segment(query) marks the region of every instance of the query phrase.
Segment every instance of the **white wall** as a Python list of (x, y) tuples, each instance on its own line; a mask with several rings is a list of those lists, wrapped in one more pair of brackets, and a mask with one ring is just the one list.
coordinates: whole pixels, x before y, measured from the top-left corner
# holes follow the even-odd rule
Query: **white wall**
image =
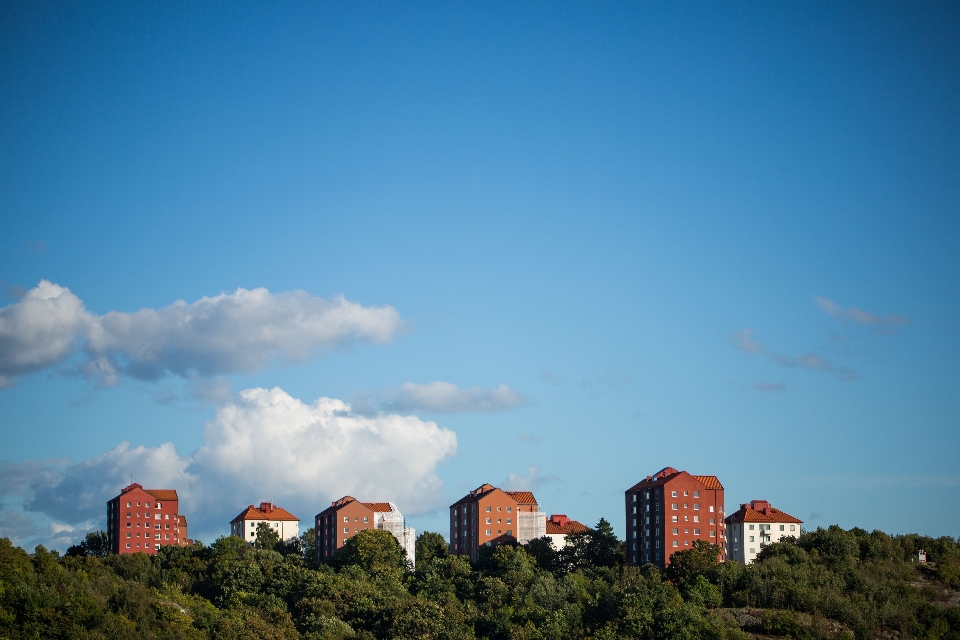
[(757, 523), (749, 522), (743, 523), (737, 522), (727, 526), (727, 544), (728, 559), (746, 564), (752, 563), (764, 546), (777, 542), (786, 537), (799, 537), (801, 525), (794, 523)]

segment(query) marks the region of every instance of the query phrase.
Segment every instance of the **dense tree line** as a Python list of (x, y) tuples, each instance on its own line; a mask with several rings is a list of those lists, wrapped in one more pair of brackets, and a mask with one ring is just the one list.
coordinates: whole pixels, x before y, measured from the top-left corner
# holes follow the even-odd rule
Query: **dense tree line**
[[(101, 533), (92, 534), (62, 557), (39, 546), (32, 555), (0, 538), (0, 638), (303, 638), (312, 640), (354, 638), (552, 638), (737, 639), (755, 636), (804, 638), (920, 638), (960, 640), (960, 545), (955, 539), (897, 536), (831, 527), (766, 547), (754, 565), (716, 562), (718, 547), (701, 543), (676, 555), (668, 571), (623, 566), (623, 546), (603, 519), (591, 536), (572, 536), (570, 546), (559, 553), (544, 539), (526, 545), (485, 548), (476, 565), (450, 555), (441, 535), (426, 532), (417, 539), (417, 567), (411, 570), (394, 538), (385, 531), (365, 531), (353, 537), (330, 565), (313, 561), (312, 529), (299, 540), (283, 543), (264, 530), (252, 546), (237, 537), (222, 537), (210, 546), (166, 547), (157, 555), (106, 555)], [(923, 567), (913, 560), (920, 547), (927, 550), (931, 563)]]

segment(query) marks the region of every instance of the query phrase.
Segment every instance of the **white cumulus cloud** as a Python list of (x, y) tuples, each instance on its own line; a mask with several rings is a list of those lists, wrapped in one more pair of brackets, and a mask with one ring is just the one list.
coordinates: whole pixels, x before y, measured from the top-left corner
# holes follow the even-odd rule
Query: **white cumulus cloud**
[(367, 412), (385, 411), (400, 412), (455, 413), (474, 412), (492, 412), (513, 409), (526, 403), (526, 398), (503, 383), (494, 388), (484, 389), (477, 387), (462, 389), (452, 383), (444, 381), (435, 381), (425, 384), (408, 382), (397, 388), (387, 389), (370, 394), (360, 394), (355, 402), (358, 409)]
[[(432, 422), (395, 414), (359, 415), (341, 400), (321, 397), (309, 405), (280, 389), (249, 388), (218, 407), (215, 418), (206, 425), (202, 445), (189, 456), (180, 456), (170, 442), (156, 447), (132, 447), (126, 442), (99, 456), (71, 465), (62, 460), (0, 465), (1, 493), (18, 500), (24, 511), (50, 519), (57, 527), (70, 526), (80, 532), (104, 526), (105, 503), (132, 480), (148, 488), (172, 488), (178, 491), (182, 511), (188, 518), (191, 535), (215, 536), (229, 533), (229, 522), (244, 505), (266, 500), (277, 502), (300, 517), (304, 528), (333, 500), (348, 494), (364, 500), (396, 502), (405, 513), (417, 513), (434, 507), (443, 485), (435, 473), (436, 465), (457, 452), (456, 434)], [(68, 529), (59, 529), (61, 539)]]
[(91, 314), (70, 290), (44, 280), (17, 302), (0, 309), (0, 385), (8, 385), (19, 375), (55, 365), (80, 352), (83, 371), (111, 385), (120, 373), (143, 379), (154, 379), (170, 374), (181, 376), (208, 376), (241, 372), (253, 373), (280, 359), (302, 363), (319, 349), (346, 347), (356, 342), (381, 343), (390, 341), (405, 325), (392, 306), (370, 307), (338, 297), (328, 300), (300, 291), (273, 293), (264, 288), (242, 289), (190, 302), (180, 301), (159, 309), (146, 308), (135, 312), (111, 311), (103, 315)]

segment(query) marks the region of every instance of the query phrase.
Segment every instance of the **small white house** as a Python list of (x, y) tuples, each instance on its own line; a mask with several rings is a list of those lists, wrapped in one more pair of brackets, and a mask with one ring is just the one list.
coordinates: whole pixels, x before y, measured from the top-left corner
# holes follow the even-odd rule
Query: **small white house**
[(744, 564), (752, 563), (763, 548), (784, 538), (800, 536), (802, 521), (779, 510), (772, 507), (768, 501), (756, 500), (740, 505), (740, 510), (724, 519), (727, 526), (727, 560), (740, 562)]
[(591, 531), (588, 527), (577, 521), (573, 520), (562, 514), (552, 514), (546, 521), (546, 537), (550, 538), (553, 545), (557, 550), (563, 549), (567, 543), (567, 535), (578, 533), (588, 533)]
[(249, 543), (255, 542), (257, 525), (262, 522), (266, 523), (276, 530), (281, 540), (288, 540), (299, 536), (299, 519), (288, 511), (269, 502), (261, 502), (258, 509), (252, 504), (231, 521), (231, 534), (242, 538)]

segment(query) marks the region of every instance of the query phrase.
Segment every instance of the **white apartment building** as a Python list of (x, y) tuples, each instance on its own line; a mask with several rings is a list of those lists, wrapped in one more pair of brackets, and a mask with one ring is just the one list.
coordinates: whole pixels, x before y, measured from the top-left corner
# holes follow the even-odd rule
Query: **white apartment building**
[(231, 534), (242, 538), (249, 543), (253, 543), (256, 539), (256, 530), (259, 523), (264, 522), (271, 526), (278, 534), (281, 540), (288, 540), (299, 536), (299, 519), (288, 511), (269, 502), (261, 502), (259, 508), (250, 505), (231, 521)]
[(727, 560), (736, 561), (745, 564), (752, 563), (763, 548), (784, 538), (800, 536), (802, 521), (771, 506), (768, 501), (754, 500), (749, 503), (740, 505), (740, 509), (726, 518), (727, 532)]

